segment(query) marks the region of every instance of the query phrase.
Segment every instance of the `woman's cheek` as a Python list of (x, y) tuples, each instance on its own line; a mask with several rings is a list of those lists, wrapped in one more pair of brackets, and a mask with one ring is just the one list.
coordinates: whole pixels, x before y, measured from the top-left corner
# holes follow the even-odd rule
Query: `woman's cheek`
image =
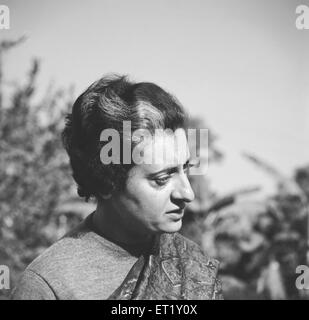
[(169, 188), (164, 188), (166, 189), (162, 190), (155, 195), (153, 197), (153, 206), (156, 207), (158, 212), (165, 213), (168, 209), (168, 205), (170, 201), (170, 192)]

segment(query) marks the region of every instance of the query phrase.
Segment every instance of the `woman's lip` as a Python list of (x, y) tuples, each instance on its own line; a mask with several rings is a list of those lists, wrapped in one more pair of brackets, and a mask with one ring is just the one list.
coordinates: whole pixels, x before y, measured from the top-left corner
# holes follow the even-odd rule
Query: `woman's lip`
[(171, 213), (167, 216), (169, 216), (171, 220), (176, 221), (178, 221), (182, 219), (183, 218), (183, 214), (181, 213)]
[(183, 217), (183, 213), (184, 209), (179, 209), (181, 210), (176, 210), (168, 212), (167, 213), (167, 214), (176, 218), (177, 219), (181, 219)]
[(184, 208), (180, 209), (167, 212), (167, 214), (174, 213), (181, 214), (184, 210)]

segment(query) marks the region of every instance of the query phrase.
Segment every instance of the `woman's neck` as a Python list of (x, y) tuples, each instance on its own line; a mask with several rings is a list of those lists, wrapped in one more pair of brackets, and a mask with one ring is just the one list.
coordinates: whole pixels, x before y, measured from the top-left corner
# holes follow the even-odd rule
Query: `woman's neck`
[(103, 203), (99, 201), (97, 207), (93, 215), (92, 220), (93, 228), (96, 233), (110, 241), (120, 246), (132, 254), (138, 256), (146, 252), (150, 249), (153, 244), (155, 236), (149, 233), (140, 234), (135, 230), (130, 230), (121, 217), (117, 211), (115, 211), (111, 204), (107, 201)]

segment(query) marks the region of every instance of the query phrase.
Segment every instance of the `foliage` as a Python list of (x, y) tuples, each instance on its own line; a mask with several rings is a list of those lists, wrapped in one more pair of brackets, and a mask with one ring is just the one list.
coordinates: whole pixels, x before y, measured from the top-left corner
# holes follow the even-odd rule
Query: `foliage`
[(67, 229), (69, 221), (63, 213), (57, 209), (60, 203), (73, 192), (74, 184), (70, 176), (68, 160), (61, 143), (61, 132), (64, 125), (64, 114), (69, 111), (70, 101), (69, 94), (63, 91), (51, 89), (40, 102), (35, 103), (36, 80), (39, 69), (38, 61), (34, 61), (25, 84), (15, 88), (12, 95), (6, 104), (1, 103), (0, 108), (0, 223), (0, 264), (8, 265), (11, 271), (11, 286), (13, 286), (21, 270), (37, 256), (43, 250), (61, 236)]
[[(297, 180), (292, 179), (284, 181), (280, 179), (277, 193), (259, 202), (237, 202), (220, 210), (212, 212), (204, 221), (205, 229), (203, 234), (202, 244), (205, 250), (218, 258), (221, 263), (221, 271), (226, 299), (307, 299), (305, 290), (297, 290), (295, 283), (297, 277), (296, 270), (297, 265), (306, 265), (307, 248), (308, 208), (308, 198), (302, 189), (297, 186)], [(309, 186), (309, 173), (308, 168), (297, 169), (298, 174), (294, 175), (299, 178), (301, 172), (302, 179), (308, 178), (307, 182), (302, 180), (303, 186)], [(261, 165), (265, 163), (259, 159)]]

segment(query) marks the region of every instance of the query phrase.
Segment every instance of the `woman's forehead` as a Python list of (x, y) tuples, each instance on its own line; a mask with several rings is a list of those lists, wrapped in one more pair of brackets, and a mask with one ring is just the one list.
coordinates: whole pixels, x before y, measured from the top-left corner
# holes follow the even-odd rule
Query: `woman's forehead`
[(156, 135), (150, 139), (145, 143), (143, 147), (140, 151), (143, 152), (144, 161), (143, 165), (145, 170), (153, 172), (162, 170), (168, 167), (173, 166), (177, 166), (184, 165), (187, 161), (190, 155), (189, 150), (187, 139), (184, 129), (178, 129), (172, 133), (174, 134), (164, 134)]

